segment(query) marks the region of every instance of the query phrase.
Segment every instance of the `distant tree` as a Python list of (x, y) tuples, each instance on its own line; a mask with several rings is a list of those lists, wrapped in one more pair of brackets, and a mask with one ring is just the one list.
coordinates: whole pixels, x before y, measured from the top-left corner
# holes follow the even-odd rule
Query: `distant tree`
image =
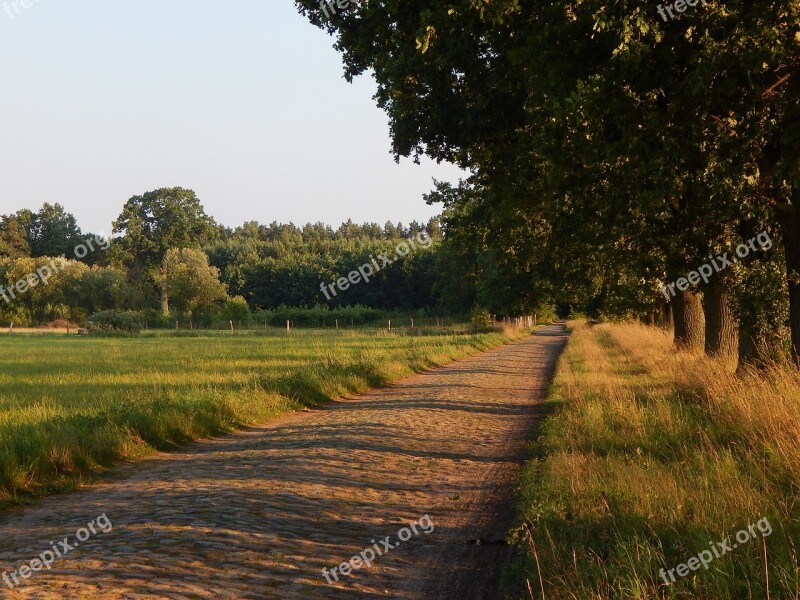
[[(11, 262), (5, 270), (5, 294), (12, 309), (17, 309), (27, 316), (31, 324), (44, 322), (57, 306), (59, 300), (57, 284), (59, 274), (53, 272), (53, 259), (46, 257), (20, 258)], [(46, 282), (37, 275), (37, 271), (45, 276)], [(0, 302), (5, 302), (4, 298), (0, 297)], [(58, 265), (59, 270), (63, 262)]]
[(244, 327), (248, 326), (251, 320), (251, 313), (245, 299), (240, 296), (236, 296), (227, 300), (222, 314), (225, 319), (232, 321), (235, 323), (241, 323)]
[(384, 238), (391, 240), (396, 239), (402, 236), (403, 232), (402, 224), (399, 223), (395, 226), (391, 221), (387, 221), (384, 226)]
[(162, 295), (168, 308), (170, 300), (179, 315), (190, 314), (190, 323), (194, 322), (198, 309), (212, 307), (216, 303), (226, 300), (228, 296), (226, 287), (220, 280), (220, 273), (218, 269), (210, 265), (208, 257), (203, 251), (191, 248), (168, 249), (157, 278), (162, 290)]
[(94, 290), (86, 285), (88, 281), (84, 278), (91, 269), (83, 263), (75, 261), (70, 261), (62, 265), (61, 270), (53, 282), (55, 299), (62, 313), (66, 313), (67, 318), (73, 322), (81, 322), (94, 312), (90, 298)]
[[(140, 284), (149, 280), (153, 281), (169, 250), (177, 248), (201, 248), (218, 237), (219, 229), (212, 218), (206, 214), (195, 193), (191, 190), (176, 187), (160, 189), (129, 199), (114, 225), (114, 233), (123, 234), (114, 244), (115, 261), (127, 267), (133, 281)], [(162, 308), (168, 313), (167, 299), (162, 297)]]
[(25, 211), (28, 213), (27, 218), (21, 217), (19, 213), (10, 215), (0, 216), (0, 257), (17, 258), (27, 257), (31, 256), (31, 248), (28, 240), (27, 231), (25, 225), (30, 219), (30, 211)]
[(119, 311), (130, 307), (133, 294), (124, 270), (114, 268), (97, 266), (89, 267), (81, 263), (71, 261), (66, 269), (58, 276), (57, 285), (59, 293), (59, 301), (69, 312), (70, 319), (77, 322), (83, 321), (92, 314), (102, 311)]
[(60, 204), (52, 204), (45, 203), (39, 211), (32, 214), (27, 226), (28, 241), (31, 249), (31, 254), (34, 258), (48, 256), (65, 256), (69, 259), (75, 259), (74, 249), (83, 241), (82, 233), (74, 216), (66, 212)]

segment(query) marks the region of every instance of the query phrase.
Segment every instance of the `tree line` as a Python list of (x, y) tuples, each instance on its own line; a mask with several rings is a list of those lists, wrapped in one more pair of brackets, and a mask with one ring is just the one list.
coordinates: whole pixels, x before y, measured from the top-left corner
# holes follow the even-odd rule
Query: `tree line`
[[(530, 295), (609, 318), (636, 317), (674, 328), (676, 345), (757, 364), (789, 355), (800, 365), (800, 3), (781, 1), (713, 3), (664, 22), (654, 5), (625, 1), (590, 0), (578, 3), (463, 0), (367, 3), (352, 12), (324, 15), (314, 0), (296, 0), (299, 12), (335, 38), (348, 80), (369, 72), (377, 81), (376, 103), (388, 113), (395, 156), (451, 161), (472, 173), (457, 186), (439, 184), (428, 200), (444, 205), (443, 229), (454, 244), (478, 246), (498, 277), (518, 276), (507, 301)], [(659, 289), (764, 232), (775, 244), (666, 300)]]
[[(338, 310), (343, 322), (363, 322), (384, 313), (374, 311), (420, 311), (440, 315), (465, 315), (478, 304), (500, 315), (521, 314), (532, 307), (520, 301), (509, 311), (506, 296), (494, 273), (488, 273), (479, 249), (446, 240), (437, 217), (425, 223), (356, 224), (351, 220), (336, 228), (320, 223), (304, 225), (249, 222), (235, 228), (223, 227), (207, 214), (193, 190), (168, 187), (130, 198), (124, 205), (110, 236), (82, 232), (74, 216), (59, 204), (44, 204), (38, 211), (24, 210), (0, 217), (0, 286), (11, 291), (4, 300), (0, 295), (0, 321), (37, 325), (59, 320), (81, 323), (100, 312), (97, 320), (110, 325), (131, 321), (114, 313), (136, 313), (152, 327), (174, 327), (176, 320), (193, 325), (207, 325), (215, 321), (247, 321), (251, 312), (292, 308), (317, 309), (302, 317), (303, 322), (326, 323), (326, 310)], [(337, 280), (367, 263), (374, 264), (381, 255), (391, 256), (391, 265), (384, 261), (369, 281), (332, 296), (321, 291), (322, 284)], [(430, 244), (414, 244), (407, 256), (395, 256), (395, 248), (424, 233)], [(53, 257), (60, 257), (57, 272), (36, 284), (38, 270), (52, 269)], [(90, 244), (92, 239), (105, 240), (105, 244)], [(360, 308), (341, 313), (347, 306)], [(86, 251), (87, 239), (94, 251)]]

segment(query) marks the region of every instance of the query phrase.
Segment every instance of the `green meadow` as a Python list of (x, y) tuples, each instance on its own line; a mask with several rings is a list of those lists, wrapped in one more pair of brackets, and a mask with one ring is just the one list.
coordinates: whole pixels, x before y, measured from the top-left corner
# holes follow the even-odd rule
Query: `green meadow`
[(0, 335), (0, 506), (19, 504), (49, 493), (73, 488), (120, 462), (135, 460), (153, 452), (264, 422), (293, 410), (321, 404), (336, 397), (360, 391), (506, 343), (512, 338), (502, 333), (416, 336), (378, 334), (374, 332), (310, 332), (226, 335), (207, 333), (188, 335), (145, 334), (131, 338), (48, 335)]

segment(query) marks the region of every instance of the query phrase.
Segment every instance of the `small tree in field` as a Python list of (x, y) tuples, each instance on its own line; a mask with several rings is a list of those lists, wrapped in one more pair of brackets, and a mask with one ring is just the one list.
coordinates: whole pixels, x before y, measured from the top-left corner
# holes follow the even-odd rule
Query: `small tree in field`
[(240, 296), (236, 296), (227, 300), (223, 313), (224, 318), (247, 326), (250, 324), (251, 319), (251, 315), (249, 307), (245, 299)]
[(158, 282), (161, 286), (164, 297), (170, 299), (179, 316), (189, 313), (191, 326), (197, 311), (201, 308), (208, 307), (227, 299), (227, 290), (225, 285), (220, 282), (220, 272), (216, 267), (210, 266), (207, 255), (202, 250), (182, 248), (184, 249), (169, 249), (164, 259), (158, 278)]

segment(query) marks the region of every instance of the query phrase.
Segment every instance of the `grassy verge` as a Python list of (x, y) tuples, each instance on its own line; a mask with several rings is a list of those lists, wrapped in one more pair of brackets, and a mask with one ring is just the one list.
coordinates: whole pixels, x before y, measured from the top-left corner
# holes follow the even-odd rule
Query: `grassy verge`
[(338, 396), (366, 390), (417, 371), (428, 369), (509, 342), (511, 337), (497, 333), (477, 335), (413, 337), (311, 332), (307, 335), (241, 336), (198, 335), (190, 337), (89, 338), (38, 336), (8, 336), (0, 338), (0, 507), (20, 503), (35, 497), (73, 487), (117, 462), (137, 459), (156, 449), (166, 449), (193, 440), (206, 438), (252, 424), (258, 424), (301, 407), (319, 404)]
[[(572, 322), (573, 334), (560, 363), (550, 397), (556, 408), (535, 445), (535, 455), (525, 472), (519, 499), (521, 513), (530, 534), (521, 529), (518, 540), (527, 557), (509, 571), (513, 597), (581, 600), (662, 598), (731, 600), (800, 597), (800, 574), (796, 542), (800, 540), (800, 375), (788, 369), (734, 376), (729, 365), (694, 354), (675, 352), (666, 333), (637, 325), (589, 325)], [(687, 565), (685, 577), (675, 568), (704, 551), (715, 551), (706, 568), (696, 561)], [(735, 534), (758, 523), (746, 542)]]

